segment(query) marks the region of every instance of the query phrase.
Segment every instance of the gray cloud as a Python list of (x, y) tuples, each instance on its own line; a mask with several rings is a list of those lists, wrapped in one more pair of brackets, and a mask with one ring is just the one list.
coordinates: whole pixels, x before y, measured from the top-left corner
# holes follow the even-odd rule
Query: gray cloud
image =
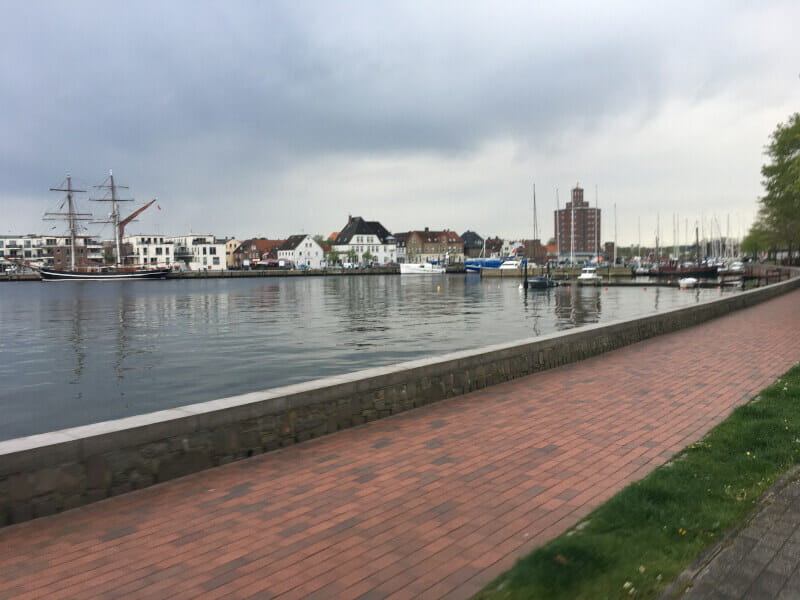
[[(256, 203), (274, 203), (284, 223), (269, 223), (275, 235), (318, 226), (321, 231), (338, 228), (355, 195), (341, 185), (338, 197), (301, 198), (313, 210), (307, 215), (283, 214), (278, 205), (296, 200), (280, 195), (303, 193), (282, 180), (321, 161), (344, 165), (369, 158), (403, 162), (425, 157), (469, 162), (493, 143), (511, 142), (530, 160), (560, 158), (546, 177), (571, 172), (563, 187), (585, 173), (604, 183), (620, 172), (626, 160), (605, 166), (576, 164), (573, 144), (607, 135), (609, 144), (626, 144), (612, 132), (620, 118), (643, 130), (676, 102), (696, 105), (734, 96), (763, 110), (783, 110), (788, 103), (787, 85), (764, 85), (786, 62), (778, 53), (798, 48), (786, 23), (797, 22), (800, 12), (792, 3), (736, 4), (641, 6), (632, 3), (574, 4), (561, 8), (528, 4), (398, 3), (169, 3), (10, 4), (0, 28), (0, 86), (4, 91), (0, 126), (4, 140), (0, 162), (1, 195), (18, 204), (25, 230), (42, 208), (28, 209), (67, 170), (100, 179), (108, 166), (120, 169), (141, 194), (169, 197), (176, 213), (190, 218), (192, 227), (211, 230), (219, 223), (246, 236), (252, 223), (238, 223), (228, 214), (234, 206), (245, 212)], [(374, 197), (371, 218), (391, 221), (391, 202)], [(661, 185), (675, 173), (665, 164), (649, 185)], [(481, 202), (454, 182), (464, 203)], [(640, 164), (628, 180), (649, 179)], [(392, 190), (370, 180), (387, 198)], [(759, 145), (775, 123), (766, 123)], [(173, 221), (174, 228), (187, 227), (186, 219)], [(597, 154), (586, 162), (604, 162)]]

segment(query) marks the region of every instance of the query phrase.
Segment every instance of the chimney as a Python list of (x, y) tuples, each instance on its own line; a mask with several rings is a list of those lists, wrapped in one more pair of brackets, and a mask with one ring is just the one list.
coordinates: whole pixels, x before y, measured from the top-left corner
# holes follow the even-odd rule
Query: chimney
[(429, 232), (429, 227), (426, 226), (424, 230), (425, 232)]
[(352, 215), (349, 214), (348, 217), (348, 224), (352, 222)]

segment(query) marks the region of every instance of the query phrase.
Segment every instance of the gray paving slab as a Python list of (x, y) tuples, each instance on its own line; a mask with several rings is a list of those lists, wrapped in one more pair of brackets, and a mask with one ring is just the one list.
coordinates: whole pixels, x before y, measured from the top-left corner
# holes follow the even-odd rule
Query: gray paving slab
[[(661, 596), (662, 600), (679, 597), (685, 600), (709, 600), (726, 599), (771, 600), (800, 599), (800, 508), (800, 464), (782, 478), (760, 501), (756, 510), (745, 523), (695, 561)], [(682, 595), (679, 590), (686, 588)]]

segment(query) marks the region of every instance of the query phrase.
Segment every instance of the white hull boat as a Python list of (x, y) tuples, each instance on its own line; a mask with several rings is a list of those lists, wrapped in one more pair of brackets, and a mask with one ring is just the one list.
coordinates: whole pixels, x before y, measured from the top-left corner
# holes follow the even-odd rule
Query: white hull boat
[(446, 269), (444, 266), (436, 265), (429, 263), (400, 263), (400, 274), (442, 274), (446, 273)]
[(580, 285), (600, 285), (602, 279), (597, 273), (596, 268), (592, 267), (584, 267), (581, 272), (577, 279), (577, 283)]

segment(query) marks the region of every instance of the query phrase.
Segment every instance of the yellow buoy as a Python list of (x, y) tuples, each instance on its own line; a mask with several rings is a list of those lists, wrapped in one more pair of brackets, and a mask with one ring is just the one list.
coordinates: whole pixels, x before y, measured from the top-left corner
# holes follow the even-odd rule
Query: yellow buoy
[(440, 286), (437, 286), (437, 294), (440, 290)]

